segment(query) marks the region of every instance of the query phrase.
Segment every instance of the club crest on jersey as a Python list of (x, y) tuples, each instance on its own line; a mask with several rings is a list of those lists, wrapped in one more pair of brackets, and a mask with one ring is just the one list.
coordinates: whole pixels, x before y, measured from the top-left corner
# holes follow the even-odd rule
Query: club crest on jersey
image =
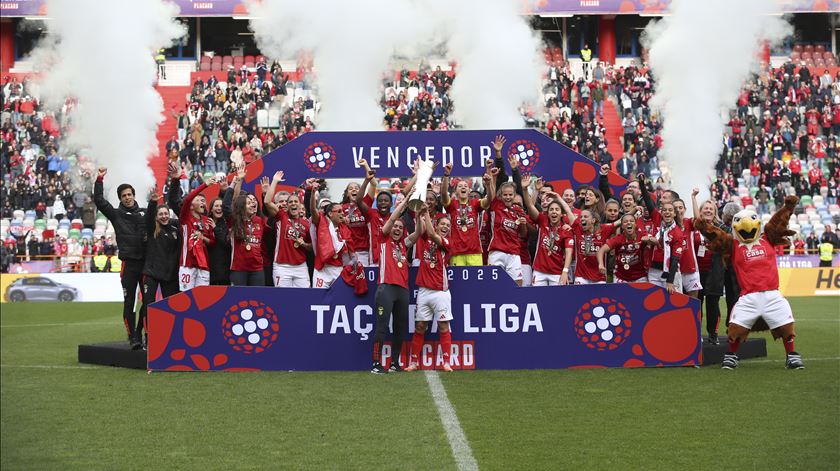
[(304, 152), (304, 161), (308, 169), (312, 172), (318, 174), (323, 174), (328, 172), (335, 164), (337, 160), (335, 150), (328, 144), (322, 141), (318, 141), (309, 145)]

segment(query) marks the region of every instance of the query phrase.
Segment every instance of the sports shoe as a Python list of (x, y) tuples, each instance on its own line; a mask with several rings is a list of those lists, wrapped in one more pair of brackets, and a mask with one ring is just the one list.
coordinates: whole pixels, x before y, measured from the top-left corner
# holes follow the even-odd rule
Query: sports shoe
[(442, 367), (442, 370), (448, 372), (452, 372), (453, 370), (449, 363), (444, 363)]
[(389, 372), (394, 373), (404, 372), (406, 370), (400, 366), (398, 362), (396, 362), (396, 361), (391, 363), (389, 370)]
[(720, 344), (719, 339), (717, 333), (710, 333), (708, 337), (708, 343), (712, 345), (718, 345)]
[(404, 369), (403, 371), (407, 372), (411, 372), (416, 371), (419, 369), (419, 365), (416, 363), (411, 363), (410, 365), (405, 368)]
[(737, 354), (731, 353), (726, 353), (723, 360), (722, 365), (722, 369), (730, 369), (730, 370), (738, 368), (739, 360)]
[(379, 362), (375, 362), (370, 372), (374, 374), (383, 375), (388, 373), (388, 372)]
[(148, 335), (146, 334), (145, 333), (143, 338), (142, 349), (145, 351), (149, 350), (148, 349)]
[(142, 345), (141, 341), (137, 338), (136, 337), (133, 337), (129, 338), (129, 345), (131, 350), (138, 350), (142, 349)]
[(803, 369), (805, 368), (800, 355), (796, 352), (792, 352), (787, 355), (787, 359), (785, 367), (788, 369)]

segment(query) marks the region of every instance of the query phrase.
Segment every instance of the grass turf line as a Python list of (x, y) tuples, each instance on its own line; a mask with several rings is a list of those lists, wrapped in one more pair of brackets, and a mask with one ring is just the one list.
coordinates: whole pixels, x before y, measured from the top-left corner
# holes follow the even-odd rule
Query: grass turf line
[[(268, 468), (357, 469), (383, 466), (416, 469), (453, 469), (455, 465), (422, 375), (397, 375), (380, 378), (364, 373), (178, 373), (154, 374), (102, 367), (91, 370), (30, 369), (7, 367), (0, 370), (0, 418), (2, 422), (0, 461), (3, 469), (261, 469)], [(751, 363), (747, 359), (736, 372), (722, 372), (716, 367), (630, 370), (490, 371), (460, 372), (442, 378), (481, 469), (600, 469), (615, 464), (625, 469), (672, 469), (678, 465), (738, 469), (836, 469), (840, 462), (838, 423), (840, 419), (840, 361), (808, 361), (808, 357), (840, 357), (838, 298), (791, 298), (791, 303), (799, 322), (797, 344), (808, 369), (796, 372), (783, 370), (783, 346), (768, 340), (769, 358), (777, 362)], [(117, 304), (5, 304), (0, 315), (2, 365), (76, 365), (76, 345), (123, 337)], [(30, 327), (24, 325), (70, 322), (89, 325)]]
[[(90, 370), (7, 368), (0, 369), (0, 443), (0, 469), (238, 469), (369, 469), (412, 462), (424, 469), (454, 469), (455, 465), (423, 375), (391, 375), (379, 378), (367, 373), (183, 373), (149, 374), (142, 371), (103, 367)], [(0, 322), (3, 326), (71, 322), (105, 322), (101, 325), (0, 328), (2, 365), (76, 365), (77, 344), (123, 338), (121, 324), (107, 325), (120, 312), (117, 304), (47, 304), (3, 305)]]

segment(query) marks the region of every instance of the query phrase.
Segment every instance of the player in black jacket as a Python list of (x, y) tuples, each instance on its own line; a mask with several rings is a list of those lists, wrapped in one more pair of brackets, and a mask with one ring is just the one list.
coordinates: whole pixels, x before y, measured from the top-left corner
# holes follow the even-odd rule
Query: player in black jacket
[[(158, 205), (159, 195), (155, 192), (150, 197), (146, 213), (146, 229), (147, 241), (145, 259), (143, 271), (143, 302), (136, 328), (136, 337), (140, 339), (143, 331), (148, 329), (145, 323), (148, 305), (156, 301), (156, 294), (159, 286), (164, 299), (179, 292), (178, 273), (179, 259), (176, 255), (180, 249), (182, 241), (179, 222), (175, 219), (171, 218), (170, 207), (178, 207), (177, 196), (180, 191), (179, 181), (173, 177), (170, 181), (169, 196), (169, 205)], [(146, 342), (144, 338), (144, 347)]]
[(116, 235), (119, 257), (122, 262), (121, 281), (124, 296), (123, 317), (130, 345), (134, 348), (138, 348), (142, 344), (136, 334), (135, 323), (135, 295), (142, 276), (145, 256), (146, 232), (145, 209), (139, 207), (135, 200), (135, 190), (131, 185), (123, 183), (116, 188), (121, 203), (115, 208), (103, 197), (103, 181), (108, 169), (100, 166), (94, 188), (94, 201), (98, 210), (103, 213), (112, 224)]

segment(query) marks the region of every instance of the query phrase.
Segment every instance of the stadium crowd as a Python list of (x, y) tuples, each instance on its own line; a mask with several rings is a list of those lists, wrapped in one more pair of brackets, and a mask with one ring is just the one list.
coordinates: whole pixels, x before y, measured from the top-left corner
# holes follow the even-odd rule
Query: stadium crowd
[[(745, 207), (751, 205), (763, 216), (782, 205), (785, 194), (795, 194), (803, 198), (797, 221), (802, 232), (787, 249), (789, 253), (816, 253), (821, 235), (834, 232), (839, 176), (837, 137), (840, 130), (840, 76), (815, 75), (790, 63), (765, 75), (754, 77), (743, 89), (731, 117), (711, 191), (720, 212), (727, 202), (736, 201)], [(0, 156), (3, 230), (3, 266), (20, 259), (54, 258), (58, 269), (98, 269), (94, 263), (79, 263), (82, 257), (95, 255), (114, 245), (113, 226), (97, 227), (98, 214), (92, 200), (92, 165), (83, 157), (61, 153), (61, 135), (72, 101), (60, 110), (42, 110), (28, 80), (6, 79), (1, 86)], [(229, 68), (225, 83), (212, 76), (207, 82), (196, 80), (185, 109), (170, 111), (177, 123), (177, 132), (166, 144), (169, 160), (178, 164), (180, 195), (185, 195), (215, 175), (247, 164), (312, 128), (320, 104), (305, 80), (292, 81), (277, 62), (270, 65), (261, 56), (253, 70)], [(590, 70), (591, 82), (574, 76), (568, 63), (549, 63), (544, 88), (544, 114), (522, 107), (523, 121), (598, 163), (612, 165), (627, 180), (640, 172), (653, 182), (652, 192), (658, 199), (667, 188), (668, 170), (658, 159), (660, 121), (647, 105), (656, 84), (645, 66), (620, 68), (598, 64)], [(452, 104), (448, 91), (456, 75), (421, 63), (417, 72), (402, 71), (382, 79), (383, 128), (390, 130), (445, 130), (458, 125), (449, 118)], [(602, 102), (614, 98), (622, 114), (623, 156), (609, 154)], [(259, 117), (260, 110), (279, 110), (272, 128)], [(481, 188), (481, 180), (470, 181), (471, 188)]]

